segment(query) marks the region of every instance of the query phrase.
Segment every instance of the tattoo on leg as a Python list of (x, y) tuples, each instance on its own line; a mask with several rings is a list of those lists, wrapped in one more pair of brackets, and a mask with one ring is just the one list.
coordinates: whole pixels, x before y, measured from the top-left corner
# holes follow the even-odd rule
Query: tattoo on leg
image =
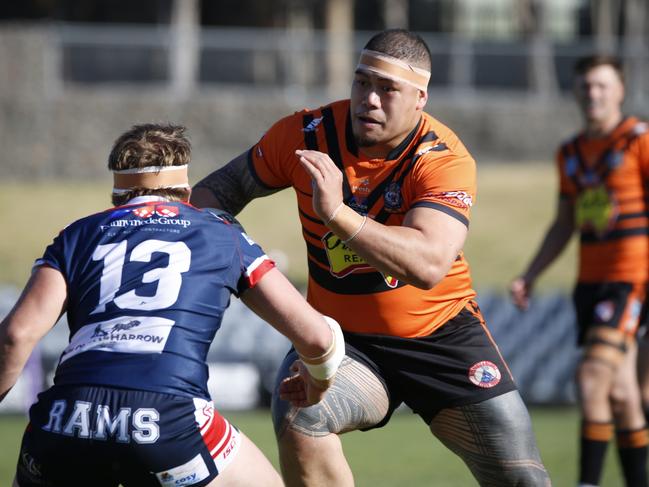
[(531, 427), (527, 411), (518, 393), (514, 391), (476, 404), (445, 409), (439, 412), (431, 422), (430, 429), (447, 447), (462, 458), (482, 486), (540, 486), (550, 485), (549, 477), (542, 463)]
[(364, 365), (345, 356), (339, 369), (334, 382), (321, 402), (308, 408), (295, 408), (286, 403), (273, 398), (273, 417), (277, 436), (281, 437), (286, 430), (290, 429), (309, 436), (325, 436), (331, 433), (340, 433), (374, 425), (381, 421), (388, 412), (389, 400), (382, 382)]

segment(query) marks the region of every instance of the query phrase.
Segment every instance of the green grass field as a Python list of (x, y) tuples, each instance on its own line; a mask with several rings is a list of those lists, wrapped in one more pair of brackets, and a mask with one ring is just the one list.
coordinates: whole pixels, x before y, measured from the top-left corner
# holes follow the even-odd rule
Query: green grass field
[[(359, 487), (422, 487), (426, 486), (463, 487), (476, 485), (463, 463), (439, 443), (429, 432), (419, 417), (409, 413), (398, 413), (384, 429), (362, 433), (354, 432), (342, 436), (344, 448)], [(576, 485), (578, 416), (573, 408), (544, 408), (532, 410), (532, 417), (542, 457), (556, 487)], [(269, 411), (233, 412), (224, 414), (251, 438), (277, 467), (277, 451), (274, 440)], [(14, 473), (16, 458), (25, 421), (24, 417), (8, 416), (0, 417), (0, 486), (9, 486)], [(615, 487), (623, 484), (612, 444), (609, 449), (602, 487)]]
[[(535, 250), (553, 215), (556, 198), (556, 185), (553, 164), (547, 163), (518, 165), (480, 165), (478, 172), (478, 198), (474, 207), (468, 239), (465, 248), (471, 267), (476, 288), (504, 292), (511, 279), (522, 270)], [(44, 248), (64, 226), (80, 217), (109, 207), (110, 179), (94, 183), (66, 183), (29, 185), (24, 183), (0, 184), (0, 207), (11, 208), (18, 205), (21, 210), (0, 212), (0, 228), (5, 228), (5, 238), (0, 239), (0, 282), (22, 287), (28, 276), (34, 259), (40, 256)], [(306, 254), (297, 219), (293, 191), (287, 190), (274, 195), (255, 201), (245, 209), (239, 217), (250, 235), (272, 255), (296, 284), (304, 285), (306, 277)], [(575, 242), (538, 283), (539, 290), (570, 289), (575, 273)]]

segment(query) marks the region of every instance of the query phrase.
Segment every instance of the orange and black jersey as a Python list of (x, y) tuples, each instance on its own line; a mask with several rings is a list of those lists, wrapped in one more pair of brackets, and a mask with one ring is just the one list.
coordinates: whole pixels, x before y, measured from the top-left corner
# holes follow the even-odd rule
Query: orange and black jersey
[(417, 207), (427, 207), (444, 212), (468, 226), (471, 205), (476, 191), (475, 163), (461, 142), (453, 132), (425, 113), (416, 128), (384, 159), (368, 159), (358, 150), (351, 129), (349, 100), (335, 102), (316, 110), (302, 111), (278, 121), (249, 152), (249, 167), (259, 184), (271, 188), (293, 187), (296, 193), (303, 235), (307, 246), (309, 273), (308, 299), (315, 308), (339, 321), (344, 329), (348, 331), (410, 337), (427, 335), (453, 317), (474, 297), (467, 263), (461, 252), (446, 277), (431, 290), (422, 290), (406, 284), (371, 267), (325, 226), (312, 209), (312, 189), (310, 175), (300, 166), (295, 149), (312, 149), (327, 153), (344, 174), (343, 196), (345, 203), (359, 213), (387, 225), (401, 225), (408, 210)]
[(560, 179), (560, 196), (574, 202), (576, 226), (580, 233), (580, 264), (578, 281), (585, 282), (620, 281), (639, 283), (648, 281), (649, 249), (649, 126), (634, 117), (626, 117), (607, 138), (588, 138), (581, 133), (561, 146), (557, 156)]

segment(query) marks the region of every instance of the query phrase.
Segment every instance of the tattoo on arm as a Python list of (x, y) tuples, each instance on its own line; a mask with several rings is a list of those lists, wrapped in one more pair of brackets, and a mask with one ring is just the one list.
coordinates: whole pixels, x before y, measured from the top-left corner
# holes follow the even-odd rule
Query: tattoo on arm
[(213, 172), (196, 184), (194, 188), (204, 188), (210, 191), (217, 201), (219, 208), (227, 211), (233, 215), (238, 214), (252, 199), (273, 194), (281, 189), (267, 188), (259, 184), (252, 175), (247, 162), (248, 150), (219, 169)]

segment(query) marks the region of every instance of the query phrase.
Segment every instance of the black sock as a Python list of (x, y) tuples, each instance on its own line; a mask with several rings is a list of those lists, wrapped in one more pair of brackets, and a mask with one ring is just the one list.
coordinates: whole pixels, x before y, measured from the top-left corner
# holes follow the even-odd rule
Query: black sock
[(608, 444), (615, 434), (613, 423), (607, 422), (595, 422), (582, 420), (581, 431), (581, 449), (579, 478), (579, 482), (584, 484), (599, 485), (606, 452)]
[(581, 441), (581, 450), (580, 467), (579, 482), (586, 484), (599, 485), (605, 456), (609, 441), (600, 441), (587, 439), (582, 436)]
[(646, 464), (648, 451), (647, 446), (647, 430), (644, 428), (640, 430), (630, 431), (618, 431), (616, 435), (617, 439), (618, 452), (622, 469), (627, 487), (649, 487)]

